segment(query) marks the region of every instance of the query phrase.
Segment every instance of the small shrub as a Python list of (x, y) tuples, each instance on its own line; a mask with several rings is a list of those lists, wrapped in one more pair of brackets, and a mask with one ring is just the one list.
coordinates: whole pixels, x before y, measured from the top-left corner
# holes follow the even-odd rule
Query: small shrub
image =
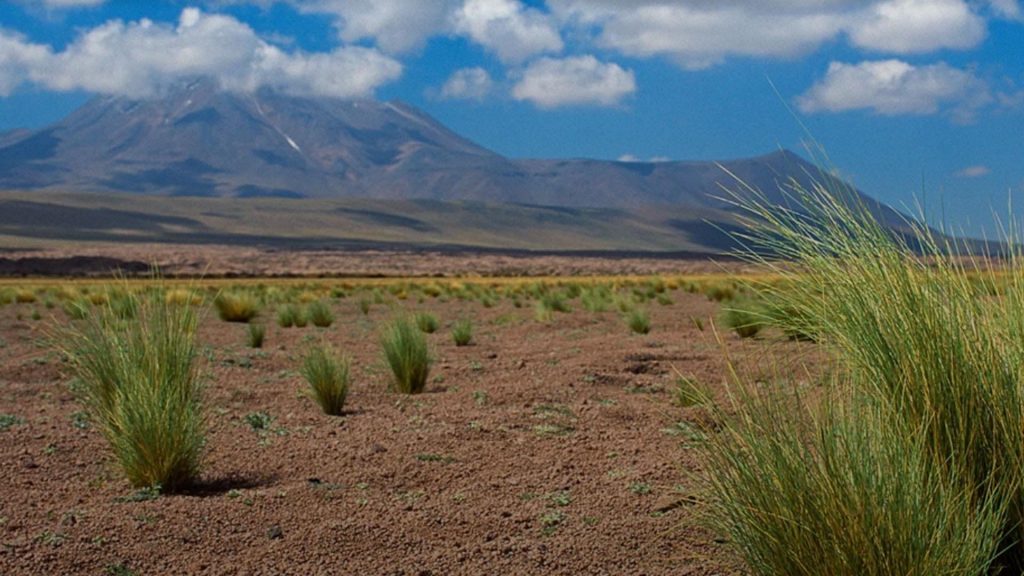
[(365, 296), (361, 296), (358, 301), (358, 307), (360, 311), (363, 315), (368, 315), (371, 309), (372, 303), (370, 299)]
[(246, 323), (253, 319), (259, 312), (259, 304), (256, 298), (250, 294), (221, 292), (215, 299), (214, 304), (221, 320), (229, 322), (235, 322)]
[(326, 345), (312, 347), (306, 356), (299, 371), (309, 384), (309, 394), (319, 405), (325, 414), (334, 416), (341, 415), (349, 388), (350, 377), (349, 362), (347, 358), (339, 357)]
[(471, 343), (472, 337), (472, 322), (468, 319), (460, 319), (453, 324), (451, 335), (456, 346), (465, 346)]
[(438, 329), (439, 325), (438, 319), (432, 314), (425, 312), (416, 313), (414, 317), (417, 327), (423, 332), (429, 334), (433, 333)]
[(431, 360), (426, 339), (422, 332), (407, 319), (399, 318), (387, 326), (382, 337), (382, 345), (386, 361), (393, 373), (393, 388), (398, 392), (410, 394), (423, 392), (428, 378)]
[(163, 298), (144, 298), (130, 292), (123, 297), (134, 300), (132, 306), (137, 312), (135, 320), (122, 320), (111, 306), (103, 308), (101, 313), (89, 316), (83, 327), (70, 327), (62, 339), (64, 351), (80, 384), (77, 389), (93, 423), (103, 435), (128, 479), (136, 487), (159, 486), (166, 490), (174, 490), (190, 483), (198, 475), (205, 441), (201, 381), (195, 361), (197, 354), (196, 338), (198, 319), (192, 308), (167, 304)]
[(316, 327), (324, 328), (328, 327), (334, 322), (334, 316), (328, 305), (322, 301), (315, 301), (310, 303), (307, 309), (309, 321)]
[(250, 348), (262, 348), (264, 342), (266, 329), (265, 325), (256, 323), (251, 323), (248, 325), (247, 336), (247, 342)]
[(626, 321), (631, 331), (638, 334), (645, 334), (649, 333), (651, 328), (649, 316), (645, 310), (641, 308), (636, 308), (627, 314)]

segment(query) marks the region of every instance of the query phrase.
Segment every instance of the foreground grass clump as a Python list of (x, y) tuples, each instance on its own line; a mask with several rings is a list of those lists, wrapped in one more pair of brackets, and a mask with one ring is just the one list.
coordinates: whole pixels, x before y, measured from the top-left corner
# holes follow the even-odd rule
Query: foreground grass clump
[(310, 348), (299, 371), (309, 384), (309, 394), (318, 404), (325, 414), (335, 416), (342, 414), (350, 383), (350, 364), (347, 358), (338, 356), (328, 345), (324, 344)]
[(789, 334), (812, 335), (836, 360), (834, 391), (809, 418), (787, 417), (778, 410), (762, 410), (753, 393), (728, 418), (727, 433), (708, 451), (713, 517), (757, 574), (956, 574), (1021, 573), (1024, 566), (1024, 353), (1024, 276), (1019, 253), (1009, 255), (1010, 280), (1002, 299), (980, 298), (972, 276), (993, 274), (927, 228), (911, 225), (913, 241), (879, 224), (870, 209), (845, 190), (791, 189), (806, 212), (797, 214), (771, 205), (754, 190), (738, 203), (753, 215), (751, 241), (797, 266), (770, 266), (783, 281), (756, 287), (776, 309), (788, 311), (774, 320)]
[(776, 398), (748, 399), (734, 423), (708, 445), (711, 485), (716, 499), (714, 522), (757, 575), (884, 575), (985, 574), (997, 551), (1004, 513), (998, 500), (990, 496), (978, 501), (955, 473), (935, 465), (927, 448), (926, 436), (885, 415), (883, 410), (867, 408), (851, 413), (831, 412), (819, 419), (807, 417), (793, 403)]
[(78, 391), (92, 421), (103, 435), (131, 484), (137, 487), (160, 487), (164, 492), (182, 488), (194, 480), (199, 472), (204, 443), (203, 391), (195, 360), (197, 355), (196, 334), (198, 321), (195, 311), (190, 306), (170, 304), (163, 299), (127, 293), (137, 314), (133, 319), (124, 319), (108, 304), (60, 336), (62, 344), (80, 384)]
[(242, 293), (221, 292), (214, 300), (214, 304), (221, 320), (228, 322), (233, 322), (246, 323), (253, 319), (259, 312), (259, 301), (253, 295)]
[(393, 321), (386, 327), (381, 339), (385, 359), (393, 374), (392, 388), (396, 391), (408, 394), (420, 393), (424, 390), (429, 374), (431, 360), (426, 339), (422, 331), (407, 318), (400, 318)]

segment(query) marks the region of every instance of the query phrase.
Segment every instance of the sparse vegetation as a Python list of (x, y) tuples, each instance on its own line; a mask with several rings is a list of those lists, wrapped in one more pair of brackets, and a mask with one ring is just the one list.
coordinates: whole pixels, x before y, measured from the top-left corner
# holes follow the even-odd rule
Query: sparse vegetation
[(390, 323), (385, 329), (381, 339), (385, 359), (393, 374), (392, 388), (396, 391), (407, 394), (421, 393), (424, 389), (429, 375), (431, 360), (426, 339), (420, 330), (406, 318), (398, 318)]
[(338, 356), (336, 352), (326, 344), (321, 344), (310, 349), (303, 361), (300, 372), (309, 385), (309, 394), (327, 415), (337, 416), (342, 414), (349, 388), (350, 378), (349, 359)]

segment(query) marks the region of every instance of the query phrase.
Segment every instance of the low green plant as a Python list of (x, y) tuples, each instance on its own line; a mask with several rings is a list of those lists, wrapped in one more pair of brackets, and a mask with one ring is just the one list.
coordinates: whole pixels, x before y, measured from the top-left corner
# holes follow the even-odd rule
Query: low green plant
[(262, 348), (263, 346), (266, 332), (266, 328), (264, 324), (256, 323), (249, 323), (247, 331), (247, 342), (249, 347), (254, 348)]
[(350, 383), (350, 364), (348, 359), (337, 355), (335, 351), (326, 344), (321, 344), (310, 349), (303, 361), (300, 372), (309, 385), (308, 393), (318, 404), (326, 415), (338, 416), (342, 414)]
[(439, 328), (439, 321), (433, 314), (426, 312), (419, 312), (414, 315), (414, 319), (417, 326), (423, 333), (432, 334)]
[(135, 319), (125, 320), (108, 304), (89, 316), (83, 324), (70, 326), (58, 339), (79, 383), (77, 389), (94, 425), (103, 435), (129, 481), (136, 487), (160, 486), (165, 490), (174, 490), (188, 485), (199, 473), (205, 440), (202, 401), (203, 390), (196, 362), (197, 350), (196, 338), (198, 319), (192, 308), (167, 303), (163, 298), (151, 298), (129, 293), (124, 297), (134, 299)]
[(458, 319), (453, 325), (451, 333), (454, 342), (456, 346), (465, 346), (469, 345), (472, 339), (472, 331), (473, 329), (471, 320), (467, 319)]
[(381, 341), (385, 359), (393, 374), (392, 388), (396, 391), (408, 394), (420, 393), (424, 390), (428, 379), (431, 362), (427, 341), (423, 333), (408, 319), (403, 317), (393, 320), (384, 330)]
[(328, 327), (333, 323), (334, 319), (333, 313), (328, 305), (322, 301), (318, 300), (310, 303), (307, 309), (307, 315), (310, 321), (314, 326), (322, 328)]
[(360, 311), (363, 315), (368, 315), (371, 309), (372, 305), (371, 299), (365, 296), (361, 296), (358, 301), (358, 307)]
[(214, 300), (214, 305), (221, 320), (228, 322), (246, 323), (252, 320), (259, 312), (259, 300), (254, 296), (247, 293), (220, 292)]

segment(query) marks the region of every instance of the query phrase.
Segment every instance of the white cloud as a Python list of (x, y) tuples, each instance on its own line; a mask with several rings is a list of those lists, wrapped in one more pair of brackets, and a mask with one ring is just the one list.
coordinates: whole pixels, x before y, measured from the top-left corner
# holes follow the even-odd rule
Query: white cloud
[(452, 74), (441, 89), (441, 96), (450, 99), (460, 99), (481, 100), (489, 94), (493, 87), (493, 82), (487, 71), (478, 67), (459, 69)]
[(973, 165), (964, 168), (954, 173), (954, 175), (961, 178), (980, 178), (989, 175), (991, 171), (989, 167), (982, 165)]
[(985, 21), (979, 16), (962, 0), (889, 0), (872, 5), (863, 19), (856, 19), (848, 31), (855, 45), (874, 50), (899, 54), (924, 53), (946, 48), (963, 49), (974, 47), (983, 40), (986, 34)]
[(563, 44), (559, 31), (549, 16), (535, 9), (525, 7), (517, 0), (468, 0), (454, 13), (453, 20), (455, 30), (491, 51), (504, 63), (518, 63), (538, 54), (562, 51)]
[[(929, 52), (940, 49), (965, 49), (977, 45), (986, 36), (985, 21), (977, 12), (978, 4), (967, 0), (548, 0), (552, 12), (562, 23), (586, 34), (593, 33), (598, 44), (631, 56), (665, 56), (688, 68), (702, 68), (718, 64), (730, 57), (790, 58), (811, 52), (828, 43), (847, 37), (858, 47), (899, 54)], [(1005, 6), (1013, 0), (989, 0)]]
[(617, 104), (624, 98), (637, 90), (633, 71), (626, 70), (613, 63), (602, 63), (593, 56), (587, 55), (562, 59), (542, 58), (529, 65), (513, 88), (513, 96), (516, 100), (529, 101), (542, 108), (551, 108), (570, 105), (597, 105), (608, 106)]
[(346, 98), (368, 96), (379, 86), (400, 76), (402, 65), (372, 48), (343, 47), (328, 53), (286, 52), (260, 39), (250, 27), (229, 16), (206, 14), (192, 7), (182, 11), (177, 26), (158, 24), (145, 19), (135, 22), (111, 21), (85, 32), (61, 52), (55, 52), (48, 46), (29, 43), (21, 38), (0, 32), (0, 94), (6, 94), (22, 83), (29, 82), (54, 90), (77, 90), (134, 97), (149, 97), (184, 79), (200, 76), (214, 77), (227, 90), (250, 91), (262, 86), (271, 86), (292, 94)]
[(1000, 17), (1013, 20), (1020, 20), (1024, 19), (1024, 13), (1018, 0), (989, 0), (992, 10)]
[(45, 8), (57, 10), (62, 9), (85, 8), (96, 7), (106, 3), (106, 0), (42, 0), (41, 3)]
[(382, 50), (391, 53), (398, 53), (421, 47), (430, 37), (446, 30), (448, 16), (458, 3), (453, 0), (289, 0), (300, 12), (328, 14), (336, 17), (340, 38), (346, 42), (373, 39)]
[(931, 114), (947, 108), (958, 121), (969, 121), (976, 110), (992, 100), (988, 85), (970, 72), (951, 67), (943, 63), (917, 67), (899, 60), (865, 61), (859, 64), (831, 63), (825, 76), (796, 101), (803, 112), (837, 112), (867, 108), (880, 115)]
[(617, 159), (618, 162), (631, 163), (656, 163), (671, 162), (670, 158), (666, 156), (654, 156), (648, 159), (645, 159), (628, 153), (619, 156)]

